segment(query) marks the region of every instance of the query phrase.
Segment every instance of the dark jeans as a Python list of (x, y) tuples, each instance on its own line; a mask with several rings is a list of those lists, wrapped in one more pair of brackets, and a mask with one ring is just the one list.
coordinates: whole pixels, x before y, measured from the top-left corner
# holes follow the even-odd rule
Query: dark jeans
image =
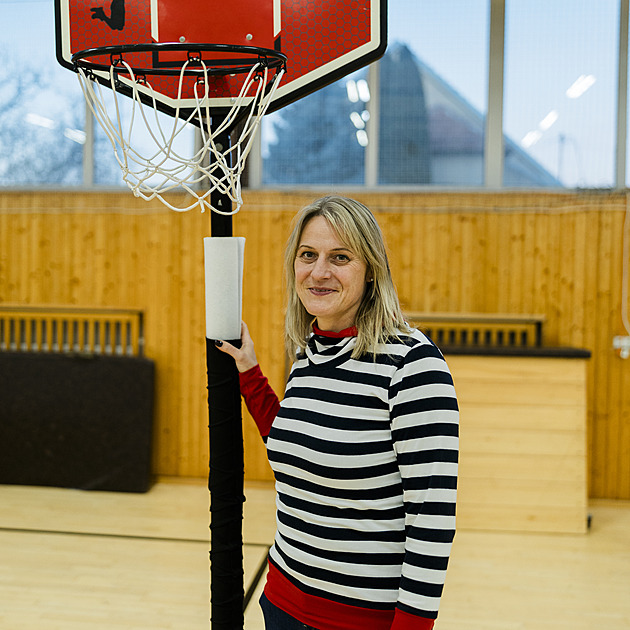
[(263, 593), (260, 599), (260, 605), (263, 612), (266, 630), (318, 630), (302, 623), (271, 603)]

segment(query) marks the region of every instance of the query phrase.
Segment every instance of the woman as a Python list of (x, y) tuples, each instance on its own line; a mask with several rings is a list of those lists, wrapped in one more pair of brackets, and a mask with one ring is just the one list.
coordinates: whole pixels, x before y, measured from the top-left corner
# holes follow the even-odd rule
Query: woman
[(269, 556), (268, 578), (261, 601), (267, 630), (315, 628), (319, 630), (429, 630), (436, 618), (454, 532), (458, 442), (458, 408), (451, 377), (441, 353), (424, 334), (405, 325), (391, 276), (382, 235), (372, 213), (359, 202), (341, 197), (325, 197), (300, 211), (286, 248), (285, 267), (288, 301), (285, 326), (288, 349), (296, 356), (281, 403), (261, 373), (247, 327), (243, 324), (241, 349), (220, 341), (216, 344), (235, 359), (246, 404), (266, 442), (268, 457), (277, 481), (277, 534)]

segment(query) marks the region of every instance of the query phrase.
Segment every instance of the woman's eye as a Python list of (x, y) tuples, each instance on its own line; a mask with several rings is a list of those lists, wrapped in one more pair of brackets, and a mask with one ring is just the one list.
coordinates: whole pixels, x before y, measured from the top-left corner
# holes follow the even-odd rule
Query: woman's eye
[(301, 258), (305, 260), (312, 260), (315, 258), (315, 254), (313, 252), (307, 251), (305, 251), (300, 254), (300, 258)]
[(335, 256), (335, 260), (338, 262), (344, 263), (349, 261), (350, 260), (348, 256), (344, 254), (338, 254)]

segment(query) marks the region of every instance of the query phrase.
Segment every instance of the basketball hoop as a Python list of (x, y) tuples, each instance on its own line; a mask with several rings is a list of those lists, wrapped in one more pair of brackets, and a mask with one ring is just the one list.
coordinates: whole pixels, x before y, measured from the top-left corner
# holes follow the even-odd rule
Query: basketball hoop
[[(200, 44), (155, 43), (99, 47), (77, 52), (71, 57), (86, 101), (111, 143), (124, 180), (136, 196), (148, 200), (157, 198), (172, 210), (183, 212), (198, 206), (203, 213), (207, 208), (223, 215), (234, 215), (242, 205), (240, 178), (255, 135), (286, 69), (286, 56), (274, 50), (250, 46), (236, 46), (220, 44)], [(176, 90), (171, 121), (167, 124), (159, 119), (160, 104), (151, 81), (176, 81)], [(200, 128), (201, 147), (188, 158), (174, 149), (174, 143), (189, 123)], [(238, 75), (245, 75), (238, 95), (224, 99), (226, 105), (219, 110), (210, 104), (211, 98), (215, 103), (224, 81)], [(147, 153), (134, 146), (133, 128), (139, 124), (147, 131), (153, 145)], [(193, 196), (194, 202), (185, 207), (174, 207), (163, 195), (181, 189)], [(229, 198), (236, 207), (228, 211), (211, 206), (210, 195), (215, 190)], [(128, 124), (123, 122), (118, 100), (120, 93), (132, 99), (132, 110)], [(170, 57), (169, 62), (160, 64), (142, 63), (143, 55), (155, 58), (157, 52)], [(238, 126), (239, 132), (232, 145), (218, 142), (219, 136), (232, 133)], [(113, 104), (108, 105), (101, 81), (112, 89)], [(193, 106), (181, 107), (184, 98)], [(148, 113), (143, 104), (154, 110)]]

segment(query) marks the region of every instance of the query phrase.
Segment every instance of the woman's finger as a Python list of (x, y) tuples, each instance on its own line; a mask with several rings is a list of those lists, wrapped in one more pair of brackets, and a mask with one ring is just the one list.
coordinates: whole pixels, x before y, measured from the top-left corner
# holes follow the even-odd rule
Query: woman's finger
[(241, 339), (242, 343), (239, 349), (228, 342), (223, 340), (216, 340), (215, 345), (220, 350), (231, 356), (236, 361), (236, 366), (239, 372), (244, 372), (255, 366), (258, 362), (255, 353), (254, 344), (246, 324), (242, 321), (241, 326)]

